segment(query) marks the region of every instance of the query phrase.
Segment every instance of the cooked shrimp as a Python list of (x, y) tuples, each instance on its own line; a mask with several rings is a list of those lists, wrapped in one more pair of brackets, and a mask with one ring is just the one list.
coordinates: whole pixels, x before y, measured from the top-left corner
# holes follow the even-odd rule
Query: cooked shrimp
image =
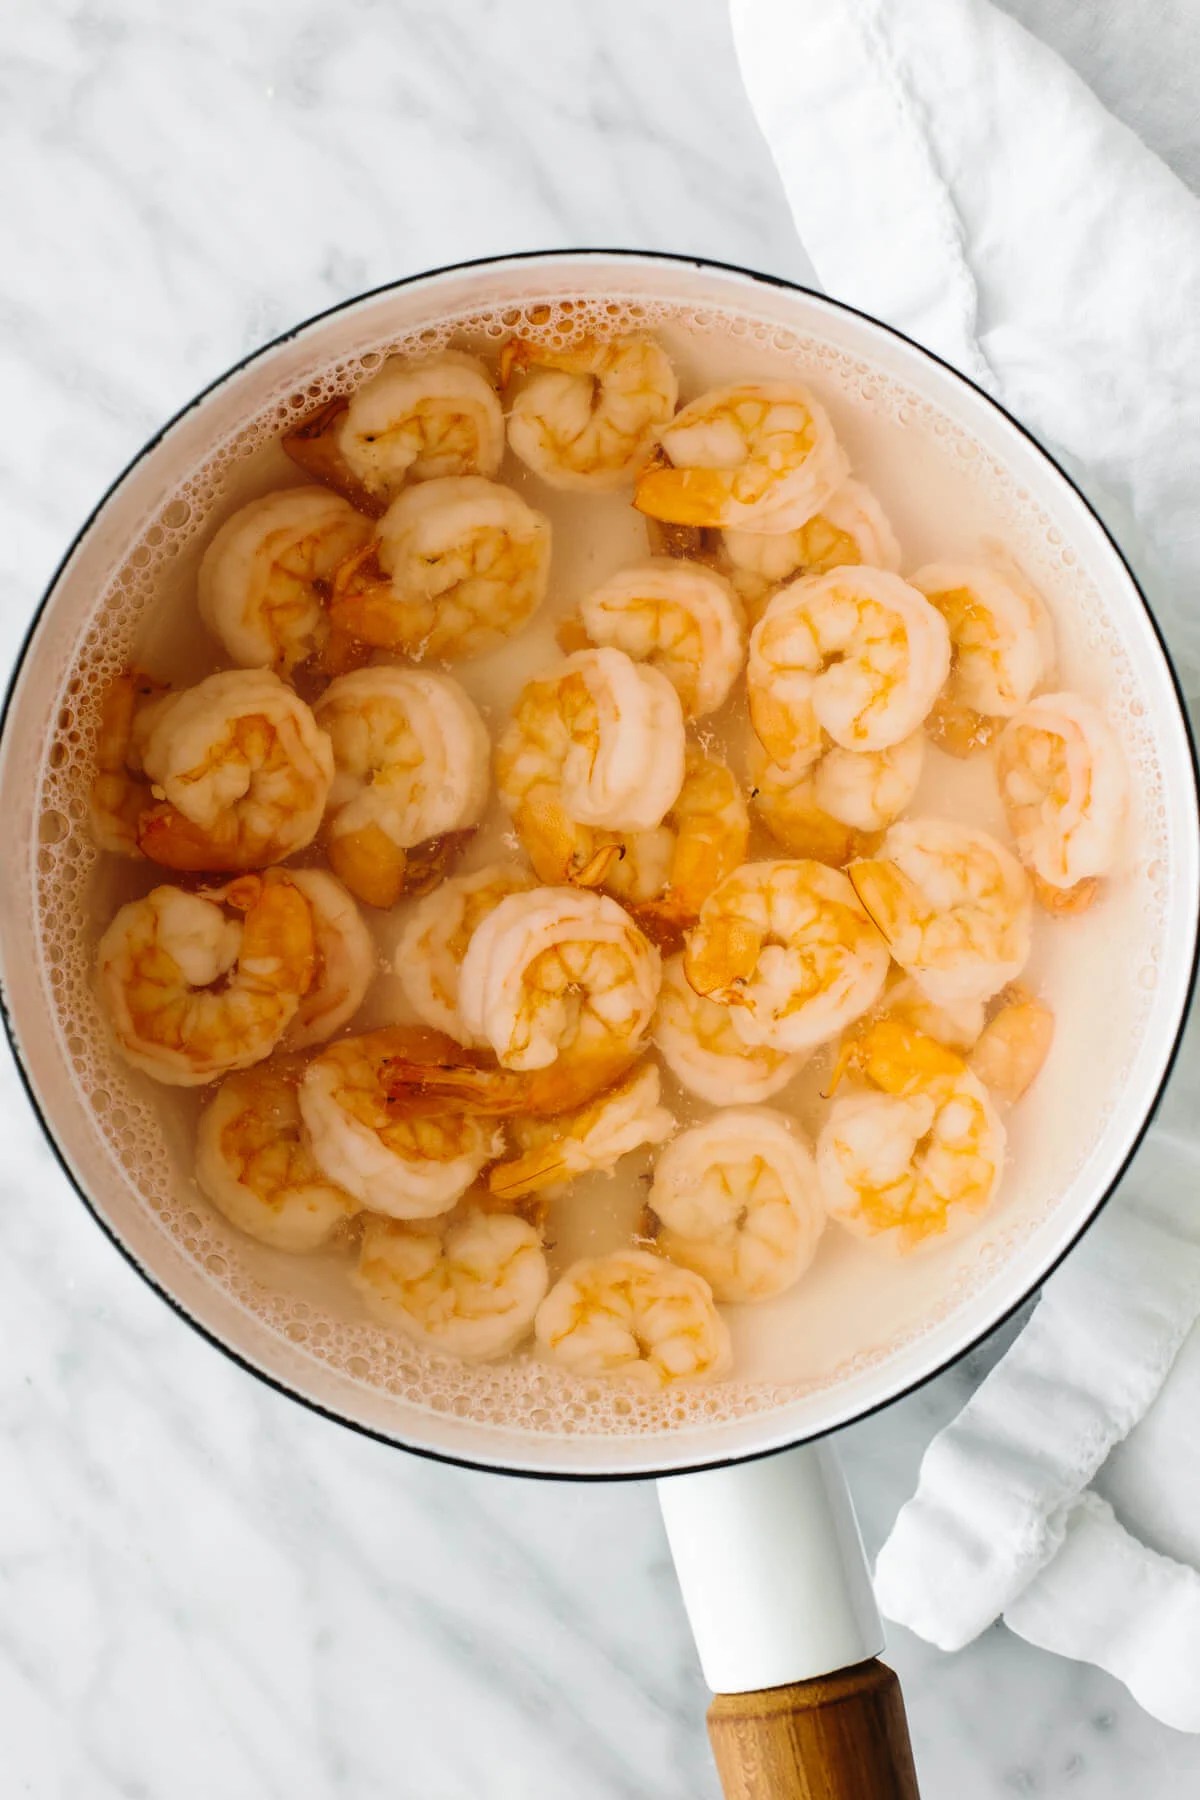
[(334, 578), (330, 609), (331, 624), (349, 637), (374, 647), (452, 661), (478, 656), (522, 629), (544, 600), (549, 578), (551, 531), (549, 521), (509, 488), (476, 476), (428, 481), (399, 495), (379, 521), (375, 536), (364, 549), (343, 562)]
[(1054, 638), (1049, 616), (1039, 596), (1014, 573), (980, 565), (932, 564), (912, 575), (911, 584), (925, 594), (946, 620), (951, 640), (951, 667), (946, 687), (930, 719), (930, 729), (939, 743), (953, 754), (965, 755), (989, 740), (994, 720), (1008, 717), (1022, 707), (1053, 669)]
[(728, 1371), (732, 1357), (728, 1329), (716, 1308), (705, 1279), (645, 1250), (630, 1249), (574, 1263), (559, 1280), (539, 1306), (535, 1326), (538, 1343), (576, 1376), (615, 1375), (656, 1390), (678, 1382), (720, 1377)]
[(359, 1209), (357, 1200), (320, 1171), (307, 1144), (293, 1080), (263, 1068), (228, 1076), (199, 1119), (196, 1148), (196, 1178), (202, 1190), (222, 1214), (240, 1230), (275, 1249), (299, 1253), (319, 1247)]
[(1029, 883), (1018, 861), (995, 839), (982, 830), (944, 820), (925, 818), (902, 820), (889, 829), (877, 857), (852, 863), (847, 872), (857, 895), (899, 964), (915, 977), (928, 996), (939, 1005), (986, 999), (1019, 974), (1030, 953), (1032, 913)]
[(858, 1066), (875, 1089), (837, 1100), (816, 1146), (818, 1175), (829, 1214), (855, 1234), (882, 1248), (902, 1253), (945, 1241), (971, 1227), (995, 1196), (1003, 1168), (1006, 1135), (983, 1086), (956, 1054), (895, 1021), (881, 1020), (864, 1036)]
[(848, 476), (848, 463), (826, 414), (806, 388), (793, 382), (743, 383), (714, 390), (687, 405), (658, 433), (667, 466), (652, 466), (638, 478), (633, 504), (645, 514), (668, 523), (784, 532), (800, 526), (821, 509)]
[(463, 352), (447, 351), (426, 360), (410, 362), (394, 356), (350, 396), (326, 404), (283, 437), (283, 448), (308, 473), (338, 490), (363, 510), (381, 511), (409, 480), (496, 474), (505, 449), (502, 408), (484, 363)]
[(983, 1029), (968, 1058), (969, 1067), (995, 1098), (1012, 1104), (1027, 1091), (1041, 1070), (1052, 1046), (1055, 1025), (1053, 1012), (1018, 983), (1001, 993), (999, 1008)]
[(685, 734), (679, 700), (672, 686), (658, 670), (636, 663), (617, 648), (577, 651), (550, 674), (526, 684), (496, 750), (495, 767), (498, 792), (540, 877), (553, 883), (575, 876), (591, 859), (596, 841), (579, 827), (605, 827), (621, 832), (654, 830), (678, 798), (685, 770)]
[(93, 819), (107, 813), (112, 828), (99, 831), (103, 848), (133, 848), (152, 860), (176, 870), (231, 872), (277, 863), (307, 845), (316, 834), (334, 771), (330, 744), (309, 709), (277, 675), (264, 670), (233, 670), (209, 676), (190, 689), (149, 697), (138, 675), (122, 677), (106, 699), (101, 734), (101, 764), (93, 794)]
[(604, 342), (590, 340), (563, 350), (513, 339), (502, 352), (501, 371), (505, 386), (517, 370), (533, 369), (512, 401), (508, 427), (509, 442), (516, 455), (551, 486), (566, 489), (608, 489), (630, 484), (649, 456), (659, 429), (672, 418), (677, 400), (677, 380), (666, 353), (650, 338), (620, 338)]
[(727, 765), (691, 744), (687, 749), (684, 783), (658, 832), (635, 834), (621, 840), (621, 855), (600, 881), (629, 906), (642, 928), (662, 947), (675, 945), (683, 930), (694, 924), (708, 895), (744, 861), (749, 837), (749, 815), (741, 789)]
[(935, 1004), (912, 976), (897, 971), (897, 979), (886, 988), (881, 998), (877, 1015), (897, 1020), (948, 1048), (965, 1055), (979, 1040), (987, 1021), (987, 1003), (979, 999), (957, 1000), (941, 1005)]
[(460, 977), (459, 1007), (463, 1022), (478, 1042), (488, 1043), (505, 1069), (525, 1071), (547, 1068), (561, 1058), (572, 1064), (631, 1062), (643, 1043), (655, 1009), (661, 973), (660, 956), (622, 908), (607, 896), (566, 888), (541, 888), (504, 898), (473, 932)]
[(891, 526), (875, 496), (861, 482), (846, 480), (813, 517), (794, 530), (777, 532), (726, 530), (722, 535), (723, 546), (732, 569), (731, 581), (756, 622), (773, 588), (800, 575), (823, 574), (837, 567), (864, 565), (898, 573), (902, 554)]
[(717, 1301), (734, 1303), (767, 1300), (792, 1287), (811, 1263), (826, 1221), (812, 1153), (789, 1117), (766, 1106), (729, 1107), (683, 1133), (663, 1150), (656, 1164), (648, 1205), (657, 1223), (656, 1246), (673, 1261), (705, 1278)]
[(89, 825), (94, 844), (101, 850), (137, 859), (143, 857), (138, 842), (139, 825), (153, 798), (141, 770), (139, 740), (155, 710), (154, 704), (164, 693), (164, 685), (140, 670), (129, 670), (111, 680), (100, 698), (96, 767), (89, 793)]
[(671, 1073), (688, 1091), (717, 1106), (751, 1104), (768, 1099), (789, 1083), (804, 1065), (805, 1056), (744, 1043), (736, 1029), (731, 1008), (698, 994), (684, 975), (682, 955), (664, 962), (658, 1009), (653, 1028), (654, 1041)]
[(531, 1333), (535, 1315), (548, 1287), (547, 1264), (536, 1229), (513, 1214), (487, 1213), (473, 1208), (443, 1224), (418, 1226), (373, 1217), (366, 1222), (355, 1283), (376, 1317), (433, 1349), (469, 1360), (489, 1360), (511, 1352)]
[(850, 751), (835, 745), (813, 762), (801, 758), (796, 766), (774, 763), (757, 739), (752, 737), (748, 753), (752, 803), (771, 834), (794, 855), (839, 865), (868, 852), (874, 837), (905, 810), (916, 791), (924, 762), (924, 737), (920, 732), (883, 751)]
[(849, 751), (879, 751), (896, 745), (918, 730), (940, 691), (949, 669), (949, 637), (943, 618), (925, 598), (894, 573), (862, 567), (802, 579), (778, 591), (750, 636), (747, 684), (752, 726), (774, 762), (789, 766), (820, 753), (824, 733)]
[(325, 1174), (345, 1188), (369, 1210), (402, 1219), (429, 1218), (449, 1210), (502, 1148), (501, 1134), (470, 1113), (397, 1116), (390, 1104), (387, 1069), (392, 1058), (411, 1054), (413, 1034), (404, 1028), (387, 1027), (329, 1045), (308, 1064), (300, 1085), (299, 1102), (315, 1159)]
[(120, 908), (101, 939), (98, 954), (99, 990), (124, 1058), (133, 1066), (169, 1085), (198, 1086), (230, 1071), (246, 1068), (270, 1055), (295, 1016), (314, 975), (314, 936), (310, 904), (282, 872), (272, 876), (244, 875), (221, 887), (193, 893), (165, 885)]
[(361, 1004), (376, 968), (375, 945), (352, 897), (334, 876), (318, 868), (289, 871), (289, 879), (310, 904), (314, 937), (315, 968), (313, 978), (283, 1039), (285, 1049), (298, 1050), (326, 1040), (350, 1020)]
[(657, 1066), (647, 1061), (589, 1105), (555, 1117), (515, 1120), (514, 1133), (522, 1154), (494, 1165), (488, 1173), (488, 1188), (505, 1202), (535, 1192), (553, 1189), (584, 1173), (611, 1172), (622, 1157), (639, 1148), (662, 1144), (675, 1129), (675, 1116), (660, 1103), (660, 1081)]
[(579, 621), (591, 644), (616, 646), (640, 662), (649, 662), (666, 674), (679, 695), (686, 718), (694, 719), (718, 710), (729, 696), (745, 659), (745, 627), (741, 604), (726, 579), (702, 565), (668, 557), (657, 557), (618, 572), (580, 602)]
[(496, 863), (470, 874), (452, 877), (414, 906), (399, 938), (393, 966), (408, 1001), (422, 1022), (464, 1045), (474, 1042), (463, 1024), (458, 1005), (462, 963), (472, 934), (483, 919), (506, 896), (533, 888), (535, 878), (514, 864)]
[(270, 669), (284, 676), (324, 652), (330, 635), (328, 606), (332, 577), (337, 566), (372, 537), (370, 521), (325, 487), (303, 487), (271, 493), (242, 507), (223, 524), (208, 545), (197, 576), (200, 617), (237, 666)]
[(889, 962), (887, 949), (844, 874), (813, 860), (751, 862), (726, 879), (703, 904), (697, 929), (690, 935), (684, 957), (684, 973), (696, 991), (730, 1007), (735, 1028), (746, 1043), (791, 1052), (810, 1050), (829, 1039), (872, 1006), (884, 985)]
[(332, 743), (335, 772), (329, 795), (327, 838), (330, 865), (358, 898), (383, 909), (394, 905), (401, 894), (438, 880), (447, 854), (479, 820), (487, 795), (489, 739), (478, 711), (458, 683), (445, 674), (380, 665), (341, 676), (326, 688), (315, 714)]
[(1059, 693), (1037, 697), (1009, 720), (997, 745), (997, 763), (1001, 795), (1020, 858), (1032, 870), (1038, 899), (1051, 911), (1081, 911), (1095, 896), (1098, 879), (1109, 873), (1118, 855), (1128, 798), (1128, 781), (1120, 746), (1099, 711), (1075, 694)]

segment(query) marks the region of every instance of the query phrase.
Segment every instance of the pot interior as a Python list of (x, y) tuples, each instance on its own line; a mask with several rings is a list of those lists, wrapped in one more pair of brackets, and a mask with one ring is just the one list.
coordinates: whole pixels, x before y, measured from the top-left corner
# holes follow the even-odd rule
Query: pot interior
[[(5, 725), (0, 797), (12, 844), (2, 878), (4, 986), (19, 1054), (48, 1129), (89, 1204), (142, 1270), (187, 1316), (257, 1371), (344, 1420), (420, 1450), (535, 1472), (634, 1474), (713, 1462), (810, 1436), (860, 1414), (944, 1365), (1032, 1289), (1082, 1227), (1126, 1160), (1158, 1092), (1181, 1021), (1194, 950), (1197, 876), (1195, 795), (1189, 746), (1169, 670), (1137, 589), (1094, 517), (1041, 451), (966, 383), (890, 333), (817, 297), (730, 271), (661, 259), (595, 254), (515, 259), (425, 278), (356, 302), (307, 326), (223, 379), (140, 457), (103, 504), (61, 571), (28, 647)], [(201, 1200), (190, 1171), (191, 1102), (174, 1110), (111, 1053), (90, 980), (95, 941), (117, 902), (154, 884), (144, 865), (101, 873), (86, 833), (86, 789), (94, 755), (97, 693), (137, 647), (158, 673), (195, 679), (217, 664), (210, 644), (178, 627), (196, 563), (216, 524), (253, 494), (298, 477), (272, 445), (283, 425), (356, 384), (390, 351), (426, 352), (448, 342), (488, 352), (515, 329), (542, 336), (650, 328), (674, 354), (686, 399), (719, 379), (795, 374), (823, 399), (860, 475), (878, 492), (906, 550), (905, 566), (976, 555), (996, 540), (1046, 595), (1058, 629), (1060, 682), (1101, 702), (1119, 731), (1132, 769), (1133, 802), (1124, 869), (1100, 906), (1047, 939), (1029, 975), (1055, 1008), (1058, 1036), (1043, 1076), (1010, 1121), (1011, 1165), (1000, 1202), (978, 1234), (908, 1262), (886, 1263), (839, 1232), (827, 1231), (813, 1273), (780, 1302), (737, 1310), (735, 1379), (717, 1385), (653, 1396), (571, 1378), (528, 1356), (482, 1369), (431, 1357), (364, 1318), (347, 1281), (322, 1258), (287, 1258), (245, 1240)], [(556, 560), (556, 602), (568, 610), (588, 586), (646, 548), (623, 496), (611, 501), (604, 551)], [(539, 655), (522, 646), (455, 672), (497, 721)], [(626, 1234), (645, 1194), (633, 1172), (603, 1215)], [(953, 770), (939, 769), (938, 810), (955, 811)], [(396, 998), (386, 981), (375, 998), (381, 1020)], [(959, 809), (987, 827), (976, 806), (964, 793)]]

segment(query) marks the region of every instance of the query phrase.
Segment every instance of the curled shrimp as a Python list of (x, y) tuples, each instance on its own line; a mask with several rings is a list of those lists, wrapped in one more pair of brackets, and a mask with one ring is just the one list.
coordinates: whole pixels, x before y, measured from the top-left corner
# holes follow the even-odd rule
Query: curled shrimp
[(515, 454), (548, 484), (561, 489), (609, 489), (630, 484), (649, 456), (659, 429), (672, 418), (677, 400), (677, 381), (667, 354), (650, 338), (624, 337), (605, 342), (589, 339), (564, 350), (514, 339), (505, 346), (501, 360), (501, 379), (506, 388), (517, 372), (531, 369), (512, 402), (508, 426), (509, 443)]
[(733, 774), (724, 762), (689, 744), (686, 751), (684, 780), (678, 796), (658, 827), (648, 831), (619, 833), (575, 825), (568, 850), (562, 838), (555, 843), (553, 861), (542, 851), (543, 865), (559, 873), (565, 856), (568, 881), (577, 886), (603, 889), (622, 901), (643, 929), (660, 948), (677, 947), (684, 931), (695, 922), (704, 898), (744, 860), (749, 836), (749, 819), (745, 799)]
[(740, 384), (713, 390), (684, 407), (658, 434), (665, 463), (648, 468), (638, 479), (633, 505), (650, 517), (672, 524), (785, 532), (802, 525), (825, 505), (847, 476), (850, 468), (825, 412), (805, 387), (788, 381)]
[(655, 1240), (660, 1252), (706, 1279), (717, 1301), (735, 1303), (768, 1300), (792, 1287), (810, 1265), (826, 1222), (812, 1154), (790, 1118), (765, 1106), (730, 1107), (682, 1133), (660, 1153), (647, 1204), (656, 1223)]
[(1099, 879), (1110, 872), (1118, 855), (1128, 799), (1128, 780), (1119, 744), (1099, 711), (1075, 694), (1061, 693), (1039, 696), (1014, 715), (1006, 725), (997, 745), (997, 767), (1002, 800), (1020, 858), (1032, 872), (1037, 899), (1051, 912), (1080, 912), (1095, 899)]
[(416, 363), (393, 356), (349, 397), (326, 403), (283, 437), (283, 450), (310, 475), (336, 489), (363, 510), (380, 512), (409, 480), (496, 474), (504, 452), (503, 411), (486, 367), (479, 359), (459, 351), (447, 351)]
[(535, 1324), (537, 1342), (569, 1371), (580, 1376), (616, 1375), (650, 1389), (725, 1375), (732, 1359), (728, 1329), (717, 1310), (707, 1281), (691, 1271), (677, 1267), (665, 1258), (643, 1250), (631, 1249), (575, 1262), (554, 1285), (538, 1309)]
[(534, 1072), (564, 1059), (570, 1064), (598, 1061), (607, 1066), (640, 1051), (655, 1009), (661, 973), (660, 955), (620, 906), (606, 896), (565, 888), (541, 888), (507, 897), (487, 915), (472, 936), (461, 972), (459, 1002), (462, 1019), (477, 1041), (489, 1045), (505, 1069)]
[(207, 547), (198, 572), (198, 601), (202, 621), (239, 667), (271, 669), (286, 677), (300, 665), (321, 657), (328, 647), (330, 632), (328, 605), (333, 574), (340, 563), (370, 540), (371, 524), (342, 498), (323, 487), (306, 487), (273, 492), (244, 506), (224, 522)]
[(837, 1101), (820, 1134), (817, 1149), (818, 1176), (829, 1214), (854, 1234), (881, 1248), (902, 1253), (945, 1242), (973, 1225), (995, 1196), (1005, 1160), (1005, 1131), (982, 1084), (954, 1052), (895, 1021), (881, 1020), (871, 1027), (858, 1046), (856, 1066), (871, 1087)]
[(330, 683), (317, 705), (316, 717), (332, 745), (335, 774), (329, 794), (326, 834), (329, 863), (355, 896), (376, 907), (390, 908), (404, 891), (417, 891), (439, 879), (447, 857), (480, 818), (487, 796), (489, 739), (480, 714), (459, 684), (446, 674), (378, 665), (347, 674)]
[(885, 982), (889, 961), (887, 948), (843, 873), (813, 860), (751, 862), (726, 879), (707, 899), (685, 949), (684, 974), (696, 991), (730, 1007), (734, 1027), (746, 1043), (792, 1052), (808, 1051), (831, 1038), (873, 1006)]
[(284, 1037), (283, 1048), (296, 1051), (328, 1039), (351, 1019), (361, 1004), (377, 966), (374, 942), (351, 895), (334, 876), (320, 869), (297, 869), (289, 872), (289, 879), (309, 903), (314, 937), (314, 974)]
[(1019, 710), (1048, 676), (1054, 664), (1054, 638), (1049, 616), (1039, 596), (1015, 574), (982, 565), (932, 564), (912, 575), (911, 584), (925, 594), (946, 620), (951, 640), (951, 666), (946, 686), (931, 715), (929, 729), (940, 746), (957, 755), (967, 755), (990, 739), (997, 722)]
[(1032, 906), (1029, 883), (1019, 863), (997, 840), (982, 830), (944, 820), (926, 818), (902, 820), (889, 829), (877, 857), (852, 863), (847, 871), (856, 893), (899, 964), (914, 977), (929, 997), (939, 1005), (987, 999), (1022, 971), (1031, 949)]
[(882, 995), (876, 1011), (864, 1023), (874, 1023), (877, 1017), (886, 1017), (897, 1021), (926, 1037), (965, 1056), (979, 1040), (987, 1022), (988, 1002), (977, 998), (936, 1004), (913, 977), (903, 973), (897, 968)]
[(521, 630), (544, 600), (549, 579), (551, 523), (507, 486), (480, 478), (464, 476), (427, 481), (401, 494), (384, 513), (369, 544), (342, 562), (334, 577), (329, 609), (332, 626), (352, 641), (413, 656), (457, 661), (480, 655)]
[(879, 751), (898, 744), (920, 728), (947, 676), (950, 651), (946, 623), (925, 597), (893, 573), (862, 567), (801, 579), (778, 591), (751, 634), (746, 681), (752, 725), (773, 761), (790, 766), (819, 754), (826, 734), (848, 751)]
[(578, 874), (597, 846), (585, 828), (602, 827), (620, 832), (654, 830), (679, 796), (685, 770), (685, 733), (676, 690), (657, 669), (637, 663), (616, 648), (577, 651), (550, 674), (525, 684), (495, 753), (497, 790), (540, 877), (556, 883)]
[[(120, 678), (106, 702), (101, 734), (101, 764), (93, 791), (93, 821), (99, 812), (115, 815), (117, 826), (99, 835), (104, 848), (127, 847), (171, 869), (204, 872), (235, 872), (280, 862), (312, 841), (318, 829), (333, 775), (332, 747), (307, 706), (277, 675), (265, 670), (232, 670), (208, 677), (189, 689), (146, 698), (136, 674)], [(121, 729), (128, 732), (123, 751), (116, 740)]]
[(813, 516), (794, 530), (778, 532), (726, 530), (721, 537), (734, 585), (756, 623), (772, 590), (800, 575), (824, 574), (837, 567), (864, 565), (893, 572), (900, 570), (901, 554), (895, 534), (877, 499), (862, 483), (848, 478)]
[(462, 1216), (423, 1225), (372, 1217), (365, 1224), (355, 1284), (378, 1320), (438, 1351), (468, 1360), (491, 1360), (515, 1350), (533, 1329), (534, 1317), (548, 1287), (547, 1263), (536, 1228), (516, 1215), (467, 1208)]
[(294, 884), (282, 872), (268, 876), (242, 875), (223, 886), (194, 893), (163, 885), (120, 908), (101, 939), (98, 952), (99, 993), (126, 1061), (169, 1086), (197, 1086), (265, 1059), (282, 1039), (313, 979), (315, 960), (311, 906)]
[(656, 557), (618, 572), (586, 596), (579, 608), (579, 623), (592, 645), (611, 645), (661, 670), (678, 692), (686, 719), (696, 719), (719, 709), (728, 697), (745, 660), (745, 626), (741, 603), (726, 579), (702, 565), (668, 557)]
[(732, 1009), (697, 993), (684, 974), (682, 955), (664, 962), (658, 1008), (653, 1027), (654, 1042), (669, 1070), (685, 1089), (716, 1106), (749, 1105), (768, 1099), (786, 1086), (804, 1065), (804, 1055), (775, 1050), (765, 1045), (746, 1045), (734, 1025)]
[(675, 1117), (660, 1102), (659, 1069), (646, 1061), (597, 1099), (574, 1111), (553, 1117), (516, 1119), (513, 1129), (521, 1154), (491, 1166), (487, 1182), (492, 1194), (507, 1202), (535, 1192), (557, 1189), (579, 1175), (612, 1171), (621, 1158), (639, 1148), (662, 1144), (675, 1129)]
[(429, 1218), (449, 1210), (503, 1147), (499, 1132), (468, 1112), (397, 1115), (390, 1103), (388, 1079), (392, 1059), (413, 1054), (413, 1033), (404, 1027), (386, 1027), (330, 1044), (307, 1065), (299, 1089), (299, 1105), (315, 1159), (322, 1170), (371, 1211), (403, 1219)]
[(308, 1148), (293, 1079), (262, 1068), (229, 1075), (201, 1116), (197, 1131), (195, 1170), (200, 1187), (225, 1218), (242, 1231), (273, 1248), (298, 1254), (322, 1246), (359, 1208), (356, 1200), (321, 1171)]
[(504, 897), (533, 888), (534, 878), (516, 865), (496, 863), (467, 875), (453, 877), (414, 905), (398, 941), (393, 967), (409, 1003), (422, 1023), (465, 1045), (472, 1043), (458, 1008), (462, 963), (474, 930)]
[(834, 745), (814, 762), (801, 758), (796, 765), (774, 763), (756, 737), (750, 741), (749, 760), (752, 804), (771, 834), (791, 854), (840, 866), (869, 852), (877, 835), (906, 809), (915, 793), (924, 763), (924, 736), (920, 731), (883, 751), (850, 751)]
[(996, 1099), (1012, 1104), (1028, 1090), (1044, 1065), (1053, 1043), (1055, 1024), (1052, 1010), (1020, 984), (1012, 984), (999, 995), (999, 1004), (972, 1047), (967, 1061), (971, 1070)]

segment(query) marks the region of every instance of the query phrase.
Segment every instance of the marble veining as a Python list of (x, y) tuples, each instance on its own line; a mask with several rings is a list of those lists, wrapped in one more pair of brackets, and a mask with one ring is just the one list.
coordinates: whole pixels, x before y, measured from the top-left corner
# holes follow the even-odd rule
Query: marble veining
[[(229, 1800), (345, 1794), (360, 1800), (691, 1800), (716, 1794), (701, 1723), (705, 1698), (649, 1487), (568, 1488), (468, 1473), (411, 1460), (308, 1414), (242, 1374), (170, 1315), (103, 1239), (56, 1169), (5, 1057), (0, 1082), (0, 1792), (46, 1800)], [(344, 0), (217, 0), (197, 9), (157, 0), (11, 0), (0, 52), (4, 176), (0, 180), (0, 379), (7, 402), (0, 457), (0, 662), (10, 663), (36, 600), (76, 525), (151, 429), (231, 361), (288, 323), (361, 289), (420, 268), (506, 249), (592, 243), (698, 252), (804, 279), (811, 275), (737, 79), (722, 0), (550, 7), (533, 0)], [(954, 1659), (894, 1632), (890, 1652), (905, 1682), (926, 1800), (1181, 1795), (1200, 1783), (1200, 1748), (1145, 1719), (1121, 1688), (1098, 1672), (1043, 1656), (999, 1628)], [(1197, 167), (1197, 147), (1154, 45), (1132, 40), (1114, 7), (1068, 25), (1049, 0), (1013, 0), (1013, 11), (1052, 38), (1185, 174)], [(1008, 1340), (1012, 1325), (941, 1380), (845, 1436), (845, 1456), (872, 1548), (912, 1486), (921, 1451)], [(1196, 49), (1195, 18), (1182, 2), (1166, 10), (1178, 57)]]

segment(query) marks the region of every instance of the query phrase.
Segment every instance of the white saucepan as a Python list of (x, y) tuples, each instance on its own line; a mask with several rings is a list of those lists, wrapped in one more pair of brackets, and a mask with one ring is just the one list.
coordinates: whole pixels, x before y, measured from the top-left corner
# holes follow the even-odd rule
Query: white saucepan
[[(310, 1407), (401, 1448), (480, 1468), (571, 1479), (662, 1477), (662, 1509), (715, 1705), (709, 1722), (729, 1795), (915, 1795), (901, 1703), (891, 1674), (874, 1661), (883, 1641), (852, 1513), (825, 1438), (947, 1367), (1032, 1292), (1075, 1242), (1118, 1181), (1150, 1119), (1174, 1057), (1193, 975), (1198, 903), (1197, 788), (1192, 750), (1172, 671), (1149, 611), (1115, 544), (1070, 480), (1012, 419), (964, 378), (895, 333), (836, 303), (774, 279), (688, 260), (615, 251), (517, 256), (451, 268), (388, 287), (319, 316), (243, 361), (169, 422), (111, 487), (72, 545), (36, 615), (8, 697), (0, 742), (0, 814), (7, 828), (0, 877), (0, 958), (7, 1025), (32, 1102), (67, 1174), (105, 1232), (176, 1311), (243, 1366)], [(467, 1376), (453, 1395), (374, 1362), (352, 1319), (323, 1322), (319, 1296), (285, 1320), (269, 1303), (271, 1267), (214, 1238), (173, 1148), (140, 1128), (138, 1091), (89, 1030), (85, 979), (87, 864), (82, 798), (95, 698), (87, 676), (137, 623), (146, 572), (194, 557), (221, 473), (212, 460), (255, 418), (295, 416), (424, 327), (562, 299), (687, 314), (702, 339), (719, 328), (739, 369), (794, 367), (826, 398), (857, 459), (879, 442), (889, 458), (888, 503), (901, 508), (926, 469), (949, 468), (945, 520), (952, 536), (977, 502), (1051, 599), (1065, 664), (1121, 718), (1136, 789), (1127, 869), (1062, 956), (1058, 1041), (1034, 1093), (998, 1219), (973, 1243), (933, 1263), (909, 1302), (893, 1278), (867, 1334), (836, 1286), (815, 1324), (826, 1354), (800, 1358), (788, 1379), (746, 1377), (713, 1402), (614, 1405), (583, 1390), (571, 1397), (530, 1363), (504, 1375)]]

